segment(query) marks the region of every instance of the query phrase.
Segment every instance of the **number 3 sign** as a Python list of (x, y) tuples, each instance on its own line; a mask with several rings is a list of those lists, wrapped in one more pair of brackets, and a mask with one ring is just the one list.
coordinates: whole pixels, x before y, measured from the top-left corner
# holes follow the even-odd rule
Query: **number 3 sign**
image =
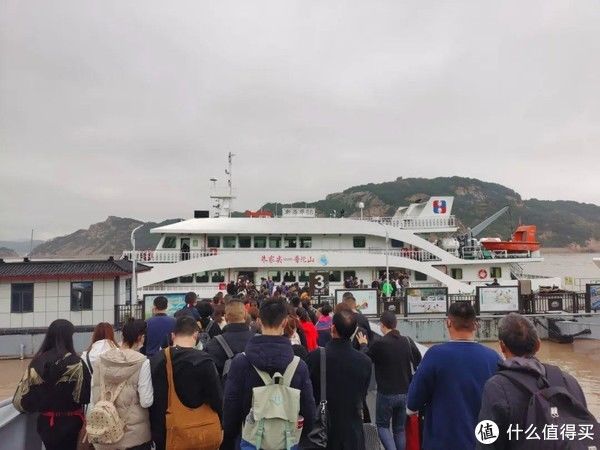
[(311, 272), (309, 276), (309, 283), (310, 293), (311, 297), (318, 296), (329, 296), (329, 272)]

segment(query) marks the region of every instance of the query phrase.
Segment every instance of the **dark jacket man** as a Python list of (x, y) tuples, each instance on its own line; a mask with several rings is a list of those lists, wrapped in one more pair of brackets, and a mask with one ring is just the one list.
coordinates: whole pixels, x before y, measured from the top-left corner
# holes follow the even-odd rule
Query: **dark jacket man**
[(166, 297), (162, 296), (159, 296), (154, 299), (153, 316), (147, 320), (147, 326), (144, 347), (145, 348), (144, 353), (150, 358), (160, 350), (160, 348), (168, 343), (176, 322), (175, 318), (168, 316), (166, 313), (168, 306), (168, 301)]
[[(189, 317), (183, 316), (178, 319), (174, 331), (174, 345), (171, 349), (174, 382), (176, 394), (184, 405), (190, 408), (197, 408), (206, 403), (222, 417), (223, 396), (220, 380), (214, 364), (210, 356), (205, 352), (193, 348), (198, 335), (198, 328), (196, 322)], [(166, 424), (165, 417), (168, 400), (168, 389), (164, 351), (163, 349), (150, 360), (152, 380), (154, 392), (154, 402), (150, 409), (150, 420), (152, 436), (158, 450), (165, 449), (166, 432), (165, 428)]]
[[(292, 360), (294, 356), (290, 340), (282, 334), (288, 314), (286, 303), (279, 299), (269, 299), (262, 303), (260, 310), (260, 317), (263, 335), (251, 337), (243, 354), (238, 354), (233, 360), (225, 385), (223, 422), (224, 438), (221, 450), (233, 450), (236, 446), (236, 441), (241, 433), (242, 425), (251, 408), (252, 394), (252, 388), (265, 385), (254, 367), (266, 372), (271, 376), (278, 372), (283, 374), (285, 370)], [(308, 432), (312, 427), (315, 417), (315, 404), (311, 382), (306, 364), (301, 360), (291, 381), (291, 387), (300, 390), (300, 415), (304, 417), (304, 432)]]
[[(366, 397), (371, 375), (371, 361), (366, 355), (352, 348), (350, 339), (356, 328), (356, 317), (351, 311), (341, 311), (334, 314), (332, 328), (332, 340), (326, 345), (326, 371), (327, 395), (330, 423), (328, 449), (360, 450), (364, 449), (363, 418), (363, 403)], [(315, 402), (320, 400), (320, 358), (319, 351), (315, 351), (309, 354), (307, 362), (314, 389)]]
[[(540, 341), (535, 327), (531, 321), (525, 317), (515, 313), (511, 313), (500, 320), (498, 330), (501, 350), (507, 360), (498, 363), (499, 371), (486, 382), (483, 393), (479, 421), (486, 420), (492, 420), (498, 425), (500, 437), (494, 444), (477, 444), (477, 449), (507, 450), (522, 447), (518, 447), (524, 443), (513, 440), (509, 441), (507, 432), (509, 425), (524, 427), (525, 417), (531, 394), (515, 384), (503, 374), (510, 373), (518, 375), (519, 381), (532, 389), (536, 389), (538, 380), (542, 376), (546, 377), (550, 385), (564, 387), (582, 406), (587, 407), (585, 396), (577, 380), (569, 374), (555, 367), (542, 364), (535, 356), (540, 347)], [(598, 430), (596, 426), (595, 437), (598, 438)], [(598, 442), (586, 441), (592, 444)]]
[[(238, 301), (232, 301), (225, 306), (225, 317), (228, 323), (224, 328), (222, 335), (234, 354), (235, 355), (244, 351), (248, 342), (254, 335), (247, 324), (245, 318), (245, 309), (244, 304)], [(227, 356), (224, 349), (216, 339), (211, 339), (206, 346), (205, 351), (211, 355), (214, 361), (220, 375), (222, 375)]]

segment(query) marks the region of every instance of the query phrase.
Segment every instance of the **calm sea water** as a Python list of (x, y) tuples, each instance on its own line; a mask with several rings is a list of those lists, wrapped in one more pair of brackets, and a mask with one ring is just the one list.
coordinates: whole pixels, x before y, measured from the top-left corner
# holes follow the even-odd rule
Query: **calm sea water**
[(526, 273), (539, 275), (564, 277), (569, 276), (577, 278), (596, 278), (600, 279), (600, 269), (593, 263), (592, 258), (596, 257), (600, 257), (600, 253), (594, 254), (562, 253), (544, 253), (542, 248), (543, 262), (523, 264)]

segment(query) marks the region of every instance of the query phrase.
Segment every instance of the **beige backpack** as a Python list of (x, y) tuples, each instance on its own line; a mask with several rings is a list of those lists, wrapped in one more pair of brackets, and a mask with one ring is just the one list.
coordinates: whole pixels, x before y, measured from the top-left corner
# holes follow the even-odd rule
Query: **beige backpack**
[(99, 401), (95, 403), (88, 414), (86, 424), (86, 431), (89, 442), (93, 444), (114, 444), (120, 441), (124, 435), (125, 424), (119, 415), (114, 403), (127, 382), (125, 381), (113, 388), (106, 388), (104, 377), (104, 371), (99, 372), (101, 383), (101, 397)]

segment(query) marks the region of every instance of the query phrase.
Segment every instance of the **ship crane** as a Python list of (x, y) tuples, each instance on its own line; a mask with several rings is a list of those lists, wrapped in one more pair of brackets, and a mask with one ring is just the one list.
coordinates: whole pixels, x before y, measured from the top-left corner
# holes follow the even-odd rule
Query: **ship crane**
[(477, 237), (480, 234), (509, 210), (509, 206), (506, 206), (501, 209), (472, 228), (468, 228), (467, 233), (460, 236), (458, 236), (459, 250), (463, 257), (466, 255), (471, 255), (480, 250), (480, 243)]

